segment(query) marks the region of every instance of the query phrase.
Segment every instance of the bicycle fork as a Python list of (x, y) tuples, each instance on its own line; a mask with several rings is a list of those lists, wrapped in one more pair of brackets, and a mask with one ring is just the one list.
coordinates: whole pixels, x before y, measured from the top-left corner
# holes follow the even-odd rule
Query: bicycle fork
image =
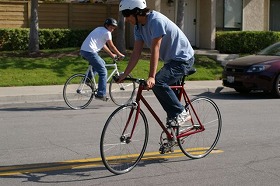
[[(127, 144), (131, 142), (131, 139), (133, 135), (138, 119), (140, 111), (140, 107), (137, 106), (137, 103), (132, 103), (133, 105), (131, 109), (129, 114), (128, 119), (125, 126), (121, 136), (120, 138), (120, 142), (122, 143), (126, 143)], [(135, 108), (137, 108), (135, 117), (134, 119), (132, 128), (130, 133), (128, 132), (127, 131), (131, 121), (134, 118), (132, 118), (134, 111), (135, 113)]]

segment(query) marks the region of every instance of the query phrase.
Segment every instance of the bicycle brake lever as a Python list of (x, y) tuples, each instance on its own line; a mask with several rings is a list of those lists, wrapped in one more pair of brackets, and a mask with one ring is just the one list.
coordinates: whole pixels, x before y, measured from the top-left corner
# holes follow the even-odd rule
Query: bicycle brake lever
[(123, 60), (125, 57), (124, 55), (123, 57), (121, 56), (117, 58), (119, 58), (119, 60)]
[(124, 59), (125, 57), (126, 56), (120, 57), (122, 56), (117, 56), (113, 59), (116, 61), (119, 61)]

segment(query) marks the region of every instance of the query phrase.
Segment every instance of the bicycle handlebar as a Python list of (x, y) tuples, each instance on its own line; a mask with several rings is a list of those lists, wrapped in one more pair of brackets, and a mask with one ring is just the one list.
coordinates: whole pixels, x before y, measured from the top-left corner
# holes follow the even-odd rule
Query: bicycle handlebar
[[(147, 84), (146, 80), (137, 78), (129, 77), (127, 77), (123, 80), (127, 80), (135, 82), (141, 85), (142, 85), (146, 86)], [(186, 77), (190, 75), (195, 73), (196, 71), (196, 69), (195, 68), (191, 68), (188, 73), (189, 74), (184, 75), (181, 80), (183, 84), (185, 77)], [(117, 74), (112, 77), (114, 80), (115, 81), (117, 82), (119, 80), (119, 76)]]
[[(139, 84), (142, 84), (146, 86), (147, 84), (146, 80), (137, 78), (129, 77), (127, 77), (123, 80), (127, 80), (135, 82)], [(117, 81), (119, 80), (119, 76), (117, 74), (112, 77), (114, 81), (118, 82)]]
[(119, 61), (124, 59), (126, 57), (124, 56), (125, 57), (117, 56), (116, 57), (112, 59), (115, 61)]

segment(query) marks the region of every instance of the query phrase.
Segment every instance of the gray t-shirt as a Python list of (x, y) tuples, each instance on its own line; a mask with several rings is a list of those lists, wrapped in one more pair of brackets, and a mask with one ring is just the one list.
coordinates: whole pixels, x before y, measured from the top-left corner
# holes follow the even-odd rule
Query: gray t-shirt
[(194, 56), (194, 52), (188, 39), (178, 26), (161, 13), (155, 11), (151, 11), (147, 17), (147, 23), (144, 25), (139, 24), (139, 29), (135, 25), (134, 32), (135, 40), (142, 40), (149, 48), (151, 47), (152, 39), (162, 36), (162, 40), (160, 48), (160, 59), (167, 63), (173, 60), (178, 61), (187, 61)]

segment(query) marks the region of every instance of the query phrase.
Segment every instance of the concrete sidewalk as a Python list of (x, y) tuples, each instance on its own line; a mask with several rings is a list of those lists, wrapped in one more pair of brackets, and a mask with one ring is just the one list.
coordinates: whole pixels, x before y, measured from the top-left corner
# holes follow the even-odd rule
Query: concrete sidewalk
[[(13, 87), (0, 87), (0, 104), (23, 103), (37, 102), (54, 101), (62, 101), (63, 99), (62, 93), (63, 91), (63, 85), (54, 85), (52, 86), (35, 86)], [(216, 92), (217, 89), (221, 89), (222, 85), (222, 81), (220, 80), (216, 80), (214, 81), (187, 81), (186, 84), (186, 89), (190, 93)]]

